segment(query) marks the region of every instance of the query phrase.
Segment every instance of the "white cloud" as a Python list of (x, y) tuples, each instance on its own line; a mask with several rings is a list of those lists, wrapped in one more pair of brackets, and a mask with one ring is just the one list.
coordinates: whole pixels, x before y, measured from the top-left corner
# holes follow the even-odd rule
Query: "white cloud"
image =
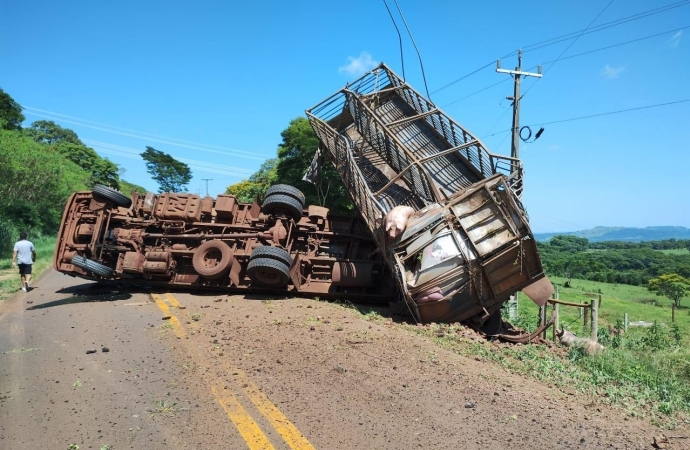
[(619, 74), (625, 70), (625, 66), (623, 66), (615, 68), (607, 64), (602, 70), (602, 75), (603, 75), (608, 78), (612, 79), (618, 77)]
[(668, 42), (668, 45), (673, 48), (677, 47), (679, 45), (682, 35), (682, 30), (681, 30), (677, 32), (676, 32)]
[(345, 73), (352, 76), (360, 76), (377, 66), (379, 63), (372, 58), (370, 53), (362, 51), (358, 57), (348, 56), (349, 64), (346, 65), (339, 68), (339, 73)]

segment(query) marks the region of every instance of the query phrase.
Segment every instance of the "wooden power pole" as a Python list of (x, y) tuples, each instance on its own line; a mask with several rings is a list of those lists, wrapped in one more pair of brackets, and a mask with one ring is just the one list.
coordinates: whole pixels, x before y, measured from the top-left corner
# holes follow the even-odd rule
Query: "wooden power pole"
[[(519, 158), (519, 143), (520, 139), (519, 132), (519, 107), (521, 98), (520, 87), (521, 77), (531, 76), (540, 78), (542, 77), (541, 66), (538, 66), (538, 73), (522, 72), (521, 70), (522, 58), (522, 49), (518, 49), (518, 65), (515, 70), (511, 70), (501, 69), (501, 59), (497, 60), (497, 72), (510, 74), (514, 79), (514, 96), (506, 98), (513, 101), (512, 139), (511, 154), (511, 158)], [(514, 171), (518, 168), (513, 164), (510, 171)]]
[[(519, 159), (519, 144), (520, 138), (519, 127), (519, 118), (521, 94), (520, 93), (520, 85), (521, 77), (531, 76), (541, 78), (542, 76), (541, 66), (538, 66), (538, 73), (522, 72), (522, 49), (518, 49), (518, 65), (515, 70), (511, 70), (501, 69), (501, 59), (497, 60), (497, 66), (496, 71), (499, 73), (506, 73), (510, 75), (514, 78), (514, 96), (506, 98), (513, 101), (512, 137), (511, 158)], [(511, 296), (508, 304), (509, 318), (513, 320), (517, 319), (518, 311), (518, 292)], [(518, 170), (517, 161), (511, 162), (511, 174)]]

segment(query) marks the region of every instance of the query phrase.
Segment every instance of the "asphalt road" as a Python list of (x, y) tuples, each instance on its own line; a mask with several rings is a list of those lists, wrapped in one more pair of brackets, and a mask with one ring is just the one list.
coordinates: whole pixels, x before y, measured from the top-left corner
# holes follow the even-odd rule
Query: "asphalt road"
[(31, 293), (19, 293), (0, 305), (0, 449), (11, 449), (85, 449), (287, 449), (432, 448), (436, 449), (649, 448), (657, 428), (586, 398), (582, 398), (509, 373), (487, 361), (463, 357), (447, 351), (386, 320), (368, 321), (353, 309), (308, 299), (279, 299), (110, 289), (50, 271), (36, 281)]
[[(215, 448), (241, 449), (270, 447), (249, 446), (246, 439), (255, 439), (249, 415), (237, 414), (242, 427), (251, 429), (245, 438), (226, 412), (228, 401), (220, 402), (226, 385), (199, 373), (199, 361), (194, 359), (182, 339), (177, 339), (175, 328), (148, 293), (109, 291), (82, 280), (64, 276), (51, 270), (35, 283), (31, 292), (18, 294), (3, 305), (0, 314), (0, 449), (68, 449), (72, 443), (82, 448), (137, 449)], [(210, 387), (215, 381), (220, 392), (217, 396)], [(280, 437), (274, 432), (272, 437), (281, 449)]]

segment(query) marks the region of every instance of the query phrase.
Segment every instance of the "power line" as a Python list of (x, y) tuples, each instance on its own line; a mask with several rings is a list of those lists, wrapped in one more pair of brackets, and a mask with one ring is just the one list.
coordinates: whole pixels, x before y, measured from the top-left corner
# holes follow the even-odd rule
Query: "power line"
[(412, 35), (409, 27), (399, 6), (397, 0), (393, 0), (405, 26), (407, 30), (409, 36), (417, 53), (421, 69), (423, 79), (427, 95), (427, 98), (431, 99), (430, 98), (422, 60), (421, 55), (418, 49), (415, 41)]
[[(533, 44), (521, 47), (525, 53), (552, 45), (587, 34), (589, 34), (644, 18), (682, 6), (690, 4), (690, 0), (684, 0), (679, 2), (639, 13), (634, 15), (622, 18), (593, 27), (552, 38)], [(515, 49), (514, 51), (503, 57), (504, 58), (511, 56), (517, 52)]]
[[(166, 144), (185, 148), (230, 156), (245, 158), (249, 159), (262, 160), (262, 158), (255, 156), (251, 152), (231, 149), (172, 138), (156, 135), (92, 121), (89, 120), (31, 107), (23, 106), (23, 108), (29, 114), (83, 127), (134, 138)], [(117, 130), (131, 131), (131, 133), (122, 132)], [(88, 123), (92, 123), (100, 126), (91, 125)], [(68, 120), (64, 118), (73, 119)]]
[[(584, 33), (588, 29), (589, 29), (594, 22), (607, 10), (614, 1), (615, 0), (611, 0), (602, 10), (588, 25), (563, 51), (544, 71), (544, 74), (550, 70), (572, 46)], [(539, 80), (536, 80), (522, 95), (524, 96), (536, 85)]]
[[(559, 36), (522, 47), (524, 53), (559, 43), (571, 39), (576, 39), (585, 34), (589, 34), (637, 20), (682, 6), (690, 4), (690, 0), (684, 0), (679, 2), (660, 7), (622, 18), (593, 27)], [(495, 60), (492, 61), (481, 67), (439, 88), (432, 92), (433, 94), (445, 89), (458, 82), (463, 80), (487, 67), (492, 66)], [(518, 50), (514, 50), (498, 59), (506, 58), (516, 54)]]
[[(681, 100), (663, 103), (625, 109), (576, 117), (548, 122), (541, 122), (527, 126), (541, 126), (561, 123), (579, 120), (596, 117), (616, 114), (633, 111), (647, 109), (664, 106), (683, 103), (690, 102), (690, 98)], [(512, 131), (512, 129), (508, 129), (482, 137), (482, 139), (504, 133)]]
[[(690, 26), (686, 26), (674, 29), (673, 29), (647, 36), (630, 40), (615, 44), (591, 50), (566, 57), (560, 58), (561, 61), (578, 57), (612, 48), (629, 44), (675, 32), (690, 28)], [(503, 82), (507, 81), (507, 79), (487, 86), (459, 99), (444, 105), (441, 107), (446, 107), (454, 104), (466, 99), (500, 84)], [(541, 65), (547, 65), (545, 64), (555, 63), (558, 59), (550, 61), (542, 62)], [(526, 70), (533, 70), (538, 67), (535, 65)], [(505, 115), (505, 111), (498, 120)], [(492, 129), (497, 124), (495, 124), (490, 128)], [(523, 95), (523, 96), (527, 93), (528, 89)], [(482, 69), (486, 67), (485, 65)]]

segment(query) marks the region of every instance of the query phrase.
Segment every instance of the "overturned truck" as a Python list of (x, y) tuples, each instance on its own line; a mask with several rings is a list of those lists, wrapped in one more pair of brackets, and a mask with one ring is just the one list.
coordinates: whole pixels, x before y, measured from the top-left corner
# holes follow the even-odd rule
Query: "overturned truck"
[(446, 115), (429, 100), (423, 97), (385, 65), (380, 65), (307, 111), (307, 116), (320, 141), (320, 150), (332, 162), (376, 241), (413, 316), (420, 322), (446, 322), (469, 321), (479, 326), (500, 314), (499, 308), (517, 291), (522, 290), (538, 304), (544, 304), (553, 289), (545, 275), (520, 197), (523, 188), (522, 163), (517, 159), (490, 153), (477, 138)]
[(417, 322), (469, 322), (479, 327), (500, 317), (500, 307), (520, 289), (538, 304), (544, 304), (553, 290), (541, 263), (520, 197), (522, 189), (522, 164), (518, 159), (492, 154), (483, 144), (383, 64), (307, 111), (307, 116), (320, 141), (319, 152), (329, 157), (361, 215), (354, 217), (334, 215), (325, 207), (306, 205), (302, 191), (282, 183), (269, 188), (262, 202), (244, 203), (229, 194), (202, 198), (194, 194), (152, 193), (127, 195), (97, 184), (92, 191), (73, 193), (65, 207), (54, 254), (54, 268), (60, 272), (93, 280), (205, 290), (304, 295), (382, 303), (402, 298)]
[(300, 294), (375, 302), (387, 302), (395, 296), (396, 287), (366, 225), (360, 218), (331, 214), (327, 208), (316, 206), (304, 207), (304, 194), (290, 185), (274, 185), (267, 191), (263, 202), (244, 203), (229, 195), (220, 195), (216, 198), (188, 194), (162, 193), (133, 194), (129, 197), (108, 187), (97, 185), (90, 191), (73, 193), (65, 206), (54, 254), (54, 268), (63, 273), (97, 281), (109, 281), (124, 284), (257, 293)]

